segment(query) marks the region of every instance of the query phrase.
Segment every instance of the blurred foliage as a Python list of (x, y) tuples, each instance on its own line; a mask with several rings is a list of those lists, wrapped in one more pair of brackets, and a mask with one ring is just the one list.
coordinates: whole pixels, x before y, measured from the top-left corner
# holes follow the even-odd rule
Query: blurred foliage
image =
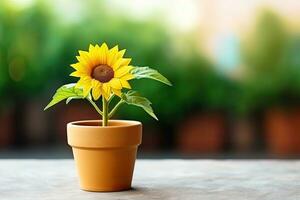
[[(118, 44), (120, 48), (126, 48), (128, 56), (133, 58), (133, 65), (154, 67), (171, 80), (175, 87), (171, 88), (148, 80), (142, 80), (137, 84), (133, 81), (133, 87), (153, 102), (153, 106), (161, 121), (166, 123), (170, 122), (170, 115), (174, 120), (178, 120), (188, 112), (195, 109), (226, 109), (230, 100), (227, 88), (229, 81), (217, 74), (211, 64), (201, 56), (192, 42), (186, 43), (184, 48), (189, 49), (188, 53), (182, 54), (183, 50), (175, 51), (173, 45), (177, 39), (175, 34), (168, 31), (161, 22), (156, 19), (150, 19), (146, 21), (137, 21), (123, 16), (119, 16), (107, 10), (102, 2), (92, 1), (86, 1), (81, 4), (80, 18), (68, 23), (55, 11), (53, 6), (49, 5), (43, 1), (36, 1), (31, 7), (20, 9), (16, 8), (7, 1), (2, 1), (0, 8), (0, 54), (1, 76), (0, 87), (2, 98), (6, 97), (11, 101), (20, 100), (24, 101), (43, 96), (50, 96), (59, 85), (77, 81), (77, 79), (68, 77), (72, 70), (70, 64), (76, 62), (77, 49), (84, 50), (88, 48), (88, 44), (107, 42), (110, 47)], [(127, 119), (137, 119), (147, 122), (153, 120), (137, 108), (124, 106), (118, 116)]]
[[(234, 110), (245, 113), (268, 106), (270, 102), (275, 104), (287, 99), (298, 99), (300, 95), (299, 69), (300, 61), (299, 53), (300, 47), (300, 37), (289, 33), (281, 19), (271, 11), (265, 11), (258, 18), (254, 32), (243, 46), (244, 63), (247, 67), (244, 80), (240, 82), (236, 82), (218, 72), (215, 66), (205, 58), (194, 43), (197, 34), (189, 37), (183, 45), (173, 46), (179, 41), (179, 36), (167, 29), (161, 21), (156, 18), (140, 21), (116, 14), (106, 8), (103, 2), (90, 0), (80, 2), (80, 12), (75, 20), (71, 21), (66, 20), (63, 13), (58, 13), (50, 1), (34, 1), (33, 5), (20, 9), (12, 4), (7, 0), (2, 0), (0, 4), (0, 88), (1, 106), (5, 105), (5, 100), (12, 102), (19, 100), (29, 101), (33, 98), (44, 100), (41, 104), (46, 104), (51, 95), (59, 85), (75, 82), (76, 78), (68, 77), (72, 70), (69, 65), (76, 62), (77, 50), (86, 50), (89, 44), (106, 42), (110, 47), (118, 44), (120, 48), (126, 48), (128, 56), (133, 58), (133, 65), (150, 66), (158, 70), (171, 80), (174, 86), (170, 88), (164, 85), (147, 80), (132, 81), (133, 88), (152, 101), (154, 110), (162, 123), (176, 123), (188, 114), (198, 111), (230, 111)], [(146, 123), (153, 120), (143, 113), (143, 111), (133, 107), (122, 107), (118, 117), (126, 119), (138, 119)]]
[(299, 37), (289, 33), (288, 29), (279, 16), (271, 10), (263, 10), (258, 17), (254, 31), (244, 43), (244, 49), (243, 53), (244, 57), (244, 62), (246, 66), (245, 77), (240, 86), (241, 89), (240, 102), (238, 110), (242, 112), (247, 112), (260, 110), (270, 106), (279, 106), (291, 104), (296, 104), (300, 99), (300, 83), (299, 81), (300, 65), (298, 52), (300, 47), (299, 42)]

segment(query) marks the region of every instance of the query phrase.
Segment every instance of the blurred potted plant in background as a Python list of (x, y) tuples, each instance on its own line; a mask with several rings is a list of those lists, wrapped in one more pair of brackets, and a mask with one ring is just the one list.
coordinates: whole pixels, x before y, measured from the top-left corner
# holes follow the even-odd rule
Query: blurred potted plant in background
[(1, 99), (0, 112), (0, 124), (3, 129), (1, 132), (0, 141), (0, 147), (5, 147), (14, 143), (15, 137), (13, 134), (15, 130), (15, 127), (13, 123), (14, 120), (15, 110), (10, 102), (14, 99), (12, 96), (14, 88), (8, 87), (10, 83), (9, 69), (10, 61), (8, 58), (8, 51), (10, 43), (13, 39), (11, 35), (4, 33), (9, 32), (13, 29), (14, 17), (15, 13), (13, 9), (10, 8), (7, 4), (3, 4), (3, 6), (0, 6), (0, 95)]
[(277, 155), (300, 154), (300, 136), (297, 125), (296, 119), (299, 119), (297, 109), (298, 111), (300, 97), (299, 82), (299, 61), (297, 61), (297, 50), (299, 50), (299, 42), (289, 41), (289, 38), (293, 38), (289, 34), (281, 20), (273, 11), (268, 10), (264, 10), (259, 16), (254, 34), (249, 37), (244, 53), (246, 65), (248, 66), (247, 71), (248, 75), (243, 83), (245, 92), (244, 98), (248, 101), (249, 110), (264, 112), (263, 116), (263, 124), (265, 140), (268, 150), (272, 154)]
[[(117, 191), (131, 188), (131, 183), (137, 148), (141, 141), (142, 127), (140, 122), (124, 120), (109, 120), (123, 103), (136, 106), (141, 108), (151, 116), (156, 119), (158, 119), (154, 113), (149, 100), (139, 95), (136, 91), (132, 90), (128, 81), (134, 79), (141, 79), (146, 78), (155, 80), (170, 85), (172, 84), (163, 76), (155, 70), (148, 67), (134, 67), (130, 65), (131, 58), (124, 58), (125, 50), (119, 50), (117, 45), (110, 50), (105, 43), (100, 46), (91, 44), (88, 51), (79, 51), (78, 62), (70, 65), (76, 70), (70, 75), (81, 79), (76, 83), (68, 84), (61, 87), (57, 90), (52, 100), (46, 107), (46, 109), (64, 100), (68, 103), (74, 99), (86, 99), (102, 117), (102, 120), (92, 120), (78, 121), (69, 123), (67, 127), (68, 139), (68, 144), (72, 147), (79, 174), (81, 187), (82, 189), (92, 191)], [(110, 106), (112, 101), (116, 96), (120, 99), (110, 111)], [(102, 110), (98, 107), (97, 102), (101, 96), (102, 103)]]
[[(185, 67), (180, 69), (177, 73), (181, 75), (176, 76), (177, 90), (170, 96), (175, 96), (177, 101), (176, 104), (170, 104), (176, 107), (181, 107), (181, 113), (177, 119), (179, 124), (176, 128), (177, 137), (176, 138), (177, 150), (182, 153), (193, 154), (215, 154), (225, 149), (224, 148), (226, 135), (226, 112), (230, 105), (230, 93), (232, 85), (230, 81), (224, 77), (215, 70), (213, 65), (203, 58), (199, 52), (190, 53), (192, 57), (188, 60), (192, 62), (185, 62)], [(185, 116), (184, 118), (180, 118), (180, 116)]]
[[(53, 14), (46, 4), (40, 1), (34, 3), (29, 7), (20, 9), (19, 7), (8, 1), (2, 1), (0, 8), (0, 61), (1, 69), (3, 69), (3, 73), (1, 73), (1, 82), (4, 82), (4, 90), (6, 94), (6, 102), (9, 102), (11, 109), (9, 116), (13, 119), (7, 120), (14, 123), (10, 135), (15, 139), (14, 143), (18, 145), (23, 145), (29, 142), (45, 143), (48, 137), (45, 133), (47, 129), (45, 116), (40, 113), (42, 106), (37, 97), (41, 95), (43, 90), (49, 85), (47, 81), (51, 79), (51, 74), (47, 71), (53, 63), (57, 56), (60, 52), (56, 42), (59, 42), (60, 35), (59, 31), (53, 22)], [(40, 120), (36, 125), (36, 118)], [(10, 123), (6, 124), (8, 128)], [(15, 132), (16, 136), (13, 136)]]

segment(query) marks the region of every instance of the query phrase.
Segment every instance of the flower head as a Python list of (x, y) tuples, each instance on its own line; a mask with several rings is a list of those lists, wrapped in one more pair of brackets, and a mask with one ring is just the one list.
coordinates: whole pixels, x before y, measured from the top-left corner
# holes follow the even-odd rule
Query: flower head
[(93, 97), (95, 100), (99, 99), (102, 94), (105, 99), (109, 98), (111, 94), (115, 94), (121, 97), (121, 92), (122, 88), (132, 89), (128, 82), (130, 80), (134, 78), (134, 77), (130, 72), (133, 67), (129, 65), (132, 59), (128, 58), (123, 58), (126, 50), (120, 50), (119, 52), (118, 45), (110, 49), (104, 42), (101, 46), (95, 45), (90, 45), (88, 51), (79, 51), (79, 56), (76, 56), (78, 62), (70, 66), (77, 70), (70, 74), (70, 76), (78, 77), (80, 78), (76, 85), (77, 88), (82, 88), (84, 96), (87, 96), (91, 91)]

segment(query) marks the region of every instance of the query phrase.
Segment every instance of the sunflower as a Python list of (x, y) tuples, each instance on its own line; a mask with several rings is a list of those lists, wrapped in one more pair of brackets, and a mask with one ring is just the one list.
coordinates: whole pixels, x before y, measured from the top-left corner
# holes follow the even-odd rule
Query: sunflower
[(126, 50), (120, 50), (119, 52), (118, 45), (110, 49), (104, 42), (101, 46), (95, 45), (90, 45), (88, 51), (79, 51), (79, 56), (76, 56), (78, 62), (70, 66), (77, 70), (69, 75), (80, 78), (76, 85), (77, 88), (83, 88), (83, 94), (85, 97), (91, 92), (94, 99), (96, 100), (103, 96), (106, 100), (113, 94), (121, 97), (121, 92), (122, 88), (132, 89), (128, 81), (134, 78), (134, 77), (130, 72), (133, 67), (129, 65), (131, 61), (131, 58), (123, 58)]

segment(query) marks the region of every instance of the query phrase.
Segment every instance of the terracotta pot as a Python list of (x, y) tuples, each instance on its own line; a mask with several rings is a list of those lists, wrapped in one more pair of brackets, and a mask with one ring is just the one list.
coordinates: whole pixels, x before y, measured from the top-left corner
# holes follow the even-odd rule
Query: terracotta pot
[(205, 154), (214, 154), (222, 151), (224, 146), (225, 140), (225, 121), (223, 115), (216, 113), (200, 113), (202, 114), (197, 114), (188, 118), (182, 122), (178, 129), (177, 140), (178, 150), (183, 153), (194, 154), (200, 153)]
[(116, 120), (110, 120), (107, 127), (102, 127), (100, 120), (87, 120), (68, 123), (67, 128), (68, 143), (72, 148), (75, 161), (79, 175), (80, 185), (83, 190), (94, 191), (101, 191), (105, 192), (126, 190), (131, 188), (132, 178), (138, 145), (140, 145), (142, 136), (142, 127), (141, 123), (136, 121)]
[(11, 109), (0, 110), (0, 125), (1, 129), (0, 134), (0, 149), (2, 148), (6, 148), (12, 144), (14, 139), (14, 134), (13, 115), (13, 110)]
[(265, 115), (265, 124), (266, 142), (268, 150), (272, 155), (287, 156), (292, 155), (292, 156), (296, 155), (300, 155), (300, 150), (299, 146), (300, 142), (300, 128), (299, 124), (300, 120), (299, 114), (300, 114), (299, 110), (296, 108), (285, 109), (278, 107), (280, 108), (272, 108), (267, 111)]

